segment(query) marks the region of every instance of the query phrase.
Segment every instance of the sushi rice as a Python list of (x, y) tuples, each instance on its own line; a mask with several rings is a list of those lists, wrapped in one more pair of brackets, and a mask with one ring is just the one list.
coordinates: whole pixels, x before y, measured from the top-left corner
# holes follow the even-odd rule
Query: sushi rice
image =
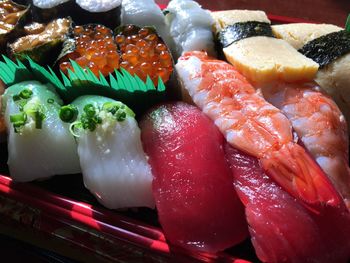
[(79, 6), (85, 10), (93, 13), (102, 12), (106, 12), (111, 10), (120, 6), (122, 1), (120, 0), (76, 0), (76, 2)]
[(39, 8), (43, 9), (47, 9), (52, 8), (67, 2), (71, 1), (72, 0), (33, 0), (33, 5)]

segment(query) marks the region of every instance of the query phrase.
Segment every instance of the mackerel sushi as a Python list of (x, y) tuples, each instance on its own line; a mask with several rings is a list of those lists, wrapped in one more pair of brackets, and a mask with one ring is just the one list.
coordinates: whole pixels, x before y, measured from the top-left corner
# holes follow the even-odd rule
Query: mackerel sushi
[[(145, 207), (154, 208), (154, 202), (152, 192), (152, 175), (151, 170), (141, 144), (140, 131), (132, 110), (122, 103), (108, 98), (97, 96), (82, 96), (75, 100), (72, 105), (63, 107), (61, 113), (61, 118), (68, 122), (73, 120), (72, 127), (73, 133), (77, 136), (79, 157), (85, 186), (91, 191), (100, 203), (108, 208), (112, 209), (136, 207)], [(79, 113), (78, 118), (74, 120), (74, 112), (76, 108)]]

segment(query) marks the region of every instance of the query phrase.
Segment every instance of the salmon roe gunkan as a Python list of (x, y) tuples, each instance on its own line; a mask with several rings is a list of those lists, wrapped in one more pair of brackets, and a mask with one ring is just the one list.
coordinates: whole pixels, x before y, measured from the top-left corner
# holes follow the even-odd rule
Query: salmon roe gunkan
[(151, 28), (144, 27), (140, 28), (133, 25), (129, 25), (124, 27), (122, 31), (114, 37), (121, 54), (121, 60), (120, 67), (126, 69), (129, 73), (138, 75), (144, 82), (148, 75), (154, 83), (157, 84), (159, 76), (164, 83), (168, 81), (173, 70), (172, 57), (167, 47), (164, 43)]
[(160, 77), (164, 83), (168, 81), (173, 71), (173, 63), (171, 55), (163, 41), (158, 37), (154, 29), (146, 27), (141, 28), (133, 25), (128, 25), (121, 28), (118, 34), (114, 36), (111, 30), (104, 26), (98, 25), (89, 25), (87, 26), (77, 26), (74, 28), (75, 48), (73, 52), (69, 53), (61, 59), (60, 68), (67, 75), (68, 69), (73, 70), (69, 60), (74, 60), (83, 68), (88, 67), (97, 77), (101, 73), (105, 76), (117, 69), (123, 68), (128, 71), (131, 75), (136, 75), (144, 81), (146, 81), (148, 75), (156, 86)]
[(105, 76), (119, 68), (119, 56), (116, 44), (115, 44), (112, 31), (108, 28), (102, 25), (86, 25), (84, 26), (75, 26), (73, 30), (75, 45), (75, 49), (73, 52), (69, 53), (61, 59), (60, 68), (66, 75), (68, 70), (68, 69), (73, 70), (69, 60), (74, 60), (83, 68), (88, 68), (98, 77), (100, 72)]

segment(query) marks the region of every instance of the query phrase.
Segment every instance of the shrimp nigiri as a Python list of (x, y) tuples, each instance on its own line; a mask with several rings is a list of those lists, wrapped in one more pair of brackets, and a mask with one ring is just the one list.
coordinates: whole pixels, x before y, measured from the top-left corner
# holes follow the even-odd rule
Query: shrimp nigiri
[(317, 85), (313, 83), (295, 84), (280, 83), (273, 85), (269, 85), (261, 89), (265, 98), (284, 113), (291, 122), (295, 131), (306, 148), (331, 180), (335, 187), (342, 196), (348, 208), (350, 207), (350, 172), (348, 164), (349, 160), (347, 124), (343, 115), (333, 100), (326, 95), (322, 93)]
[(214, 121), (231, 145), (259, 159), (265, 172), (293, 196), (303, 201), (305, 205), (314, 209), (321, 209), (319, 205), (327, 204), (333, 206), (343, 205), (341, 198), (329, 180), (317, 164), (305, 150), (304, 148), (297, 144), (292, 131), (291, 123), (280, 110), (273, 106), (260, 96), (241, 74), (237, 72), (233, 66), (225, 62), (212, 59), (202, 52), (187, 52), (179, 59), (176, 68), (184, 87), (197, 105)]

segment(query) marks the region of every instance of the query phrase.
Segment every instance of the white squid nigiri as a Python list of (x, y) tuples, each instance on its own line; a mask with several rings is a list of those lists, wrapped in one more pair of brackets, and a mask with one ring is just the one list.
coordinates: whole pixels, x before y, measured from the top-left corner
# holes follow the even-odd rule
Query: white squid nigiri
[(210, 56), (215, 56), (215, 46), (212, 31), (212, 27), (214, 24), (214, 20), (211, 16), (209, 11), (202, 9), (200, 5), (196, 2), (191, 0), (173, 0), (168, 3), (167, 10), (166, 20), (170, 28), (170, 34), (176, 45), (176, 55), (180, 57), (183, 52), (190, 51), (206, 51)]
[(55, 175), (80, 173), (80, 168), (76, 143), (74, 138), (69, 131), (69, 124), (63, 123), (59, 117), (59, 111), (62, 101), (55, 92), (46, 86), (36, 81), (27, 81), (12, 86), (5, 90), (2, 100), (3, 103), (2, 108), (4, 113), (8, 136), (8, 163), (11, 177), (16, 181), (23, 182), (46, 178)]
[(78, 152), (85, 185), (96, 197), (99, 202), (108, 208), (113, 209), (133, 207), (155, 207), (152, 191), (152, 173), (145, 154), (142, 147), (139, 127), (134, 117), (134, 113), (125, 105), (120, 102), (107, 98), (99, 96), (82, 96), (72, 103), (79, 111), (79, 116), (77, 121), (72, 124), (72, 129), (78, 137)]

